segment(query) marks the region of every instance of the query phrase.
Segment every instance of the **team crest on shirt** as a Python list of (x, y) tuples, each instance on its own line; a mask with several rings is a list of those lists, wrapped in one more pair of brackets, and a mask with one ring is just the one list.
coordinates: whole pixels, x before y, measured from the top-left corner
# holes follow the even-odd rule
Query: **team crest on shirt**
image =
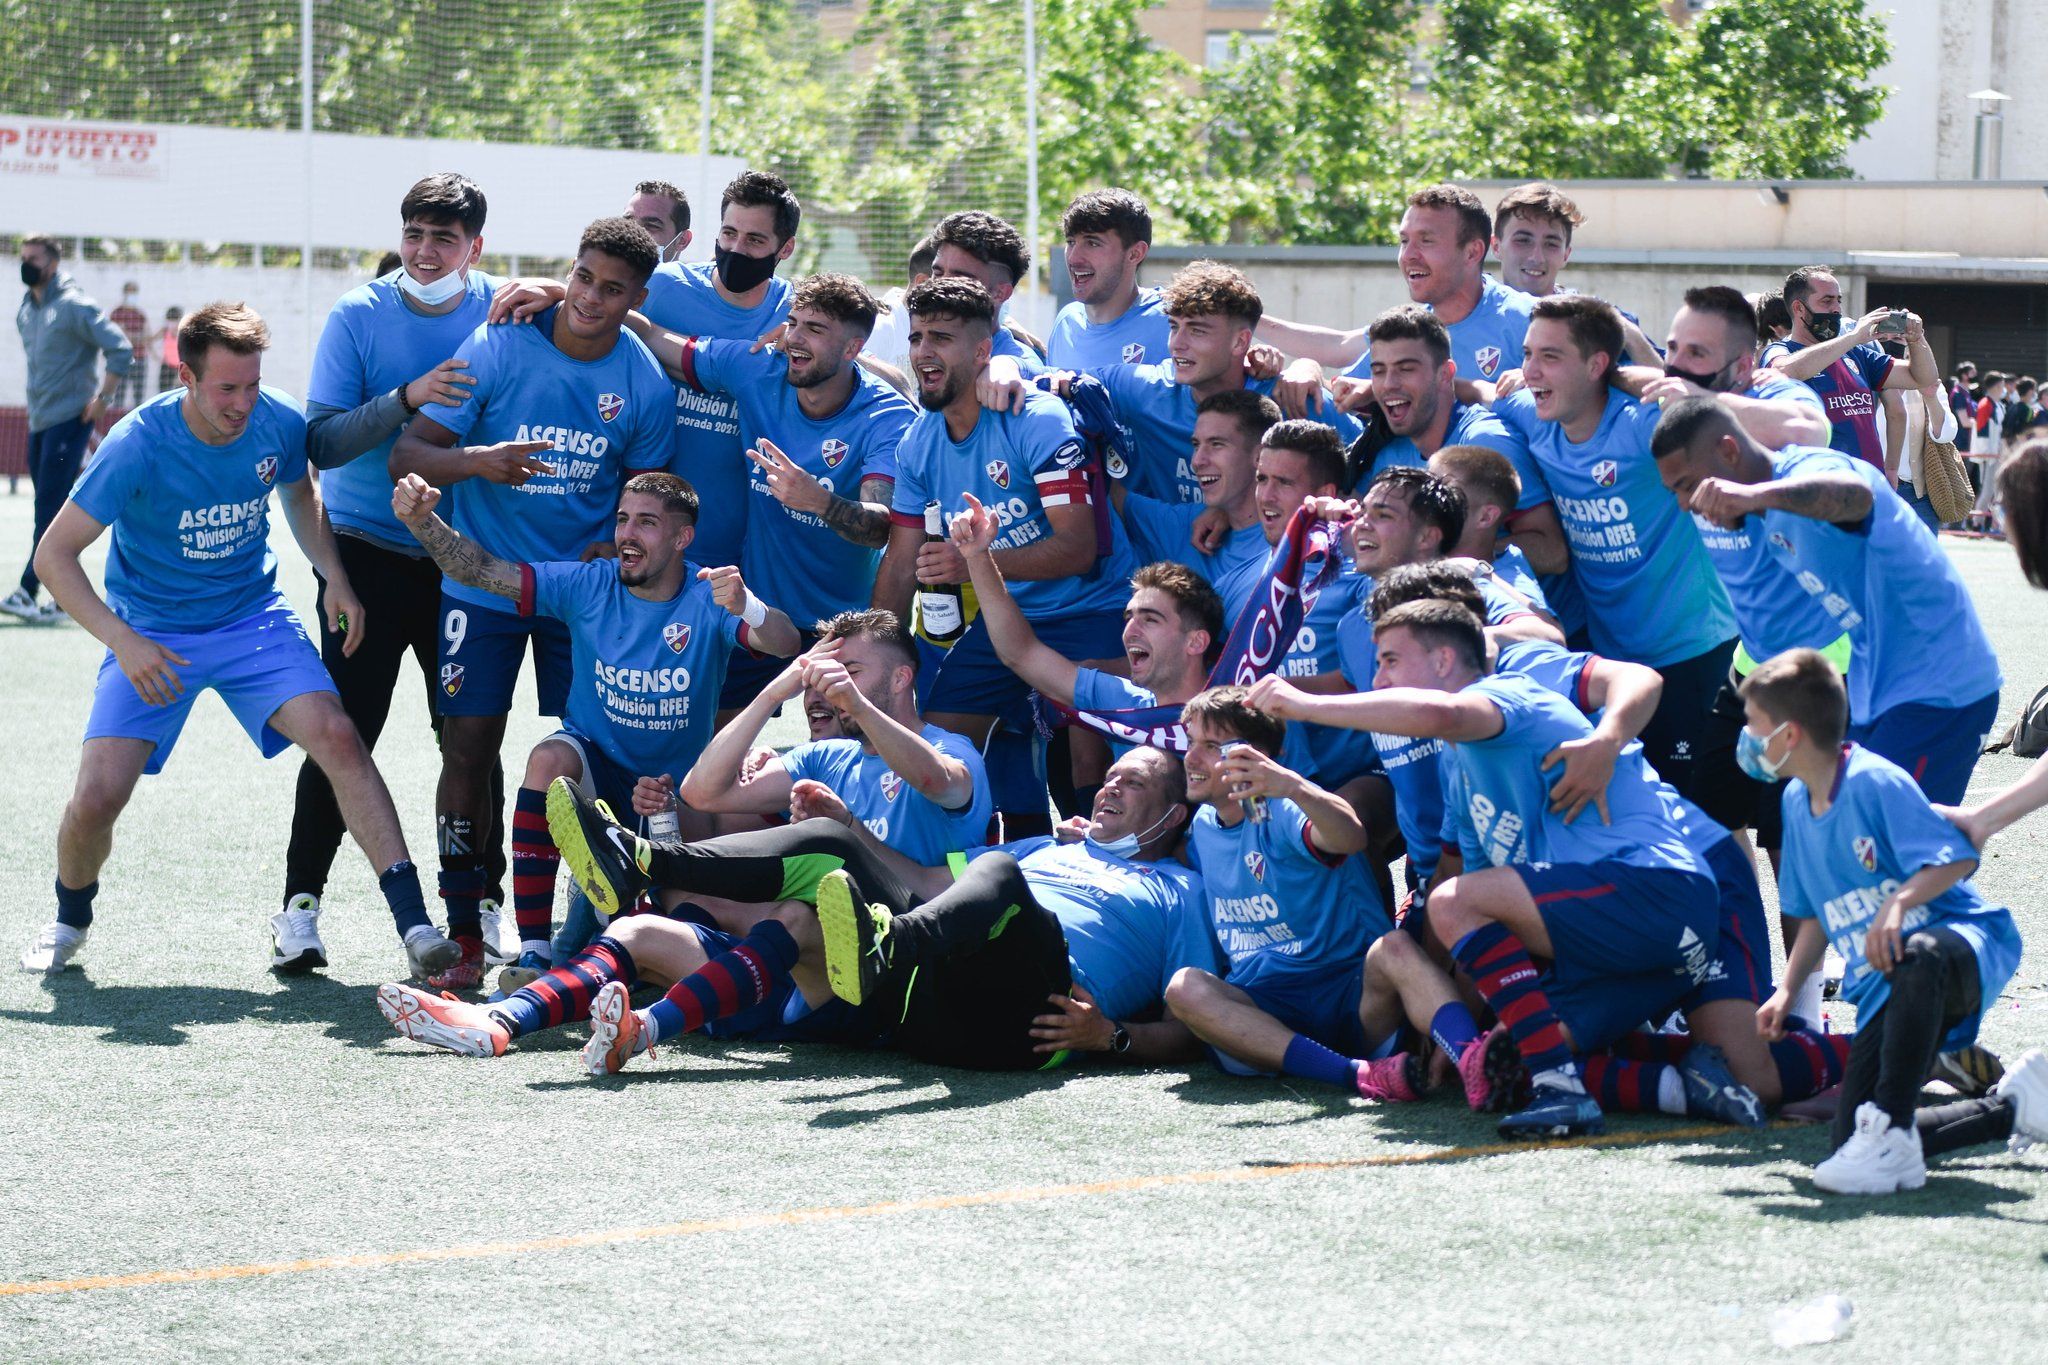
[(465, 669), (463, 664), (450, 662), (442, 665), (439, 674), (440, 687), (447, 696), (454, 697), (460, 692), (464, 681)]
[(255, 472), (263, 483), (267, 486), (273, 485), (278, 469), (278, 459), (274, 456), (268, 456), (256, 463)]
[(1106, 471), (1110, 477), (1121, 480), (1128, 477), (1128, 465), (1124, 458), (1121, 454), (1113, 452), (1107, 458), (1105, 464)]
[(1591, 471), (1592, 478), (1600, 487), (1613, 487), (1618, 479), (1618, 462), (1611, 460), (1601, 460), (1594, 464)]
[(600, 395), (597, 401), (597, 409), (602, 420), (607, 423), (612, 422), (622, 410), (624, 405), (623, 397), (615, 393), (605, 393)]
[(997, 459), (989, 461), (985, 466), (985, 471), (990, 479), (1000, 488), (1007, 489), (1010, 484), (1010, 468), (1006, 460)]
[(671, 622), (664, 627), (663, 638), (672, 652), (680, 654), (688, 645), (691, 633), (690, 625), (683, 622)]
[(903, 780), (901, 776), (892, 770), (882, 772), (879, 780), (880, 786), (886, 801), (893, 802), (897, 797), (902, 785)]
[(1256, 881), (1263, 883), (1265, 875), (1266, 865), (1263, 854), (1256, 850), (1244, 854), (1244, 859), (1247, 869)]
[(828, 468), (837, 468), (843, 461), (849, 448), (846, 442), (835, 438), (824, 441), (821, 446), (821, 457)]
[(1877, 861), (1875, 839), (1869, 836), (1857, 836), (1852, 839), (1852, 849), (1860, 866), (1867, 872), (1875, 872)]
[(1501, 362), (1502, 353), (1499, 347), (1489, 346), (1478, 349), (1475, 358), (1483, 374), (1489, 378), (1494, 376)]
[(1131, 342), (1125, 344), (1122, 349), (1121, 356), (1123, 363), (1136, 365), (1143, 362), (1145, 354), (1145, 348), (1143, 342)]

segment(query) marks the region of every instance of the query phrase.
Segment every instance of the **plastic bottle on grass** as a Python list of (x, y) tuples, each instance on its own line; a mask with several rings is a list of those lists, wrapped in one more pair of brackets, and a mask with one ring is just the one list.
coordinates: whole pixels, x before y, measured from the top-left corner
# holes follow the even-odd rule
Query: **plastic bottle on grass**
[(1782, 1349), (1830, 1342), (1846, 1336), (1853, 1328), (1853, 1305), (1847, 1298), (1836, 1294), (1827, 1294), (1800, 1305), (1781, 1307), (1773, 1313), (1771, 1333), (1774, 1345)]

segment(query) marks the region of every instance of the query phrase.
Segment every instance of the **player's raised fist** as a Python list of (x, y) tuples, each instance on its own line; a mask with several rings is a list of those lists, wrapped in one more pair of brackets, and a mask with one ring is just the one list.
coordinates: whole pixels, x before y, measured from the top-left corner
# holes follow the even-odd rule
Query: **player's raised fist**
[(423, 523), (433, 514), (441, 497), (440, 490), (415, 473), (409, 473), (394, 484), (392, 505), (394, 514), (400, 522), (410, 526)]
[(747, 591), (739, 569), (731, 565), (700, 568), (696, 577), (710, 586), (716, 604), (734, 615), (741, 615), (745, 605)]

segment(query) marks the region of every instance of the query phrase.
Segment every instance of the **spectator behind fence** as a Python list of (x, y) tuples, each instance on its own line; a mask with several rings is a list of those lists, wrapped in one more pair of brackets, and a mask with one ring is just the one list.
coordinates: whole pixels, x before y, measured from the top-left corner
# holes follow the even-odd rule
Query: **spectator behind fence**
[(166, 309), (164, 321), (157, 342), (159, 364), (156, 391), (165, 392), (180, 385), (179, 372), (180, 361), (178, 343), (178, 334), (184, 314), (181, 308), (175, 305)]
[[(134, 355), (140, 358), (149, 327), (147, 315), (137, 306), (138, 286), (132, 281), (123, 284), (121, 303), (108, 315), (126, 338)], [(114, 407), (124, 411), (138, 404), (145, 395), (146, 368), (138, 360), (120, 378), (113, 402)]]

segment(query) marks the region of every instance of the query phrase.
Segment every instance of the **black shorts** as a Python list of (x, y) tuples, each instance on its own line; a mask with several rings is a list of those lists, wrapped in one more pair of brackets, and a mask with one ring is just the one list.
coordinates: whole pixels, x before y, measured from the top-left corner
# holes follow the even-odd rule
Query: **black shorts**
[(1033, 1019), (1049, 1010), (1048, 996), (1071, 991), (1071, 966), (1063, 930), (1051, 912), (1029, 900), (1000, 927), (998, 934), (971, 952), (921, 964), (905, 978), (901, 1005), (889, 998), (885, 1005), (901, 1014), (891, 1042), (905, 1054), (936, 1064), (982, 1070), (1036, 1070), (1056, 1064), (1056, 1055), (1036, 1053), (1037, 1040), (1030, 1036)]
[(1732, 639), (1704, 653), (1658, 668), (1664, 684), (1658, 708), (1640, 737), (1646, 757), (1664, 779), (1717, 822), (1732, 829), (1751, 825), (1759, 786), (1742, 773), (1735, 760), (1736, 733), (1741, 727), (1740, 712), (1730, 718), (1716, 704), (1729, 676), (1736, 642)]

